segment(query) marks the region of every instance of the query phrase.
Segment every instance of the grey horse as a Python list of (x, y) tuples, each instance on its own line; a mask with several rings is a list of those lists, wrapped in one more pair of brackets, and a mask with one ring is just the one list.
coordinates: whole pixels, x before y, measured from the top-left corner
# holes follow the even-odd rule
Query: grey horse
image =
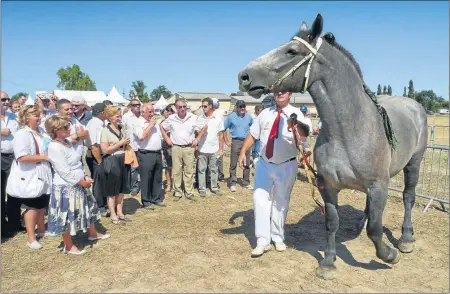
[(420, 166), (427, 144), (427, 116), (423, 107), (413, 99), (387, 96), (377, 97), (367, 89), (359, 66), (350, 53), (335, 41), (334, 37), (330, 32), (322, 38), (323, 18), (318, 14), (310, 30), (304, 21), (298, 33), (288, 42), (249, 63), (238, 75), (240, 89), (247, 92), (255, 98), (259, 98), (264, 94), (283, 91), (298, 92), (308, 91), (313, 99), (322, 122), (322, 127), (314, 148), (315, 160), (319, 179), (324, 187), (320, 191), (325, 204), (326, 217), (327, 244), (324, 258), (316, 269), (316, 276), (325, 279), (332, 279), (336, 277), (336, 250), (335, 237), (339, 224), (339, 218), (336, 207), (338, 192), (344, 189), (355, 189), (367, 194), (364, 223), (367, 219), (366, 232), (376, 248), (376, 256), (385, 262), (392, 264), (399, 262), (401, 253), (382, 242), (383, 231), (382, 216), (386, 203), (390, 178), (404, 170), (404, 182), (403, 201), (405, 210), (401, 236), (398, 247), (401, 252), (408, 253), (413, 251), (415, 242), (411, 215), (415, 200), (415, 189), (418, 183)]

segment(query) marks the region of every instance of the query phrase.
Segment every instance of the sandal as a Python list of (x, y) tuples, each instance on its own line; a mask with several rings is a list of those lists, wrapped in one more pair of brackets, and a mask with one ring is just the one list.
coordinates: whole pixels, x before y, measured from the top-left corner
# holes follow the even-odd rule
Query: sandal
[(124, 215), (125, 216), (119, 216), (119, 220), (123, 222), (132, 222), (132, 220), (128, 218)]
[(122, 220), (118, 219), (116, 220), (111, 220), (112, 224), (119, 225), (124, 225), (125, 224)]

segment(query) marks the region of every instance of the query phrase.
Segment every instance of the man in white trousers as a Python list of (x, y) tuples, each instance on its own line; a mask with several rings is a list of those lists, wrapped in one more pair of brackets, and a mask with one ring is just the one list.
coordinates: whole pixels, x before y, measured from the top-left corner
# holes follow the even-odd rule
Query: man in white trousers
[(304, 117), (300, 110), (290, 105), (291, 92), (278, 92), (275, 97), (276, 105), (262, 111), (253, 124), (241, 150), (239, 160), (239, 166), (243, 168), (246, 163), (246, 153), (256, 140), (260, 140), (260, 153), (261, 157), (257, 160), (255, 168), (255, 182), (253, 195), (255, 222), (255, 233), (257, 240), (257, 246), (252, 252), (252, 257), (259, 257), (269, 250), (271, 241), (273, 241), (277, 251), (286, 251), (284, 240), (284, 225), (288, 210), (291, 192), (296, 179), (297, 171), (297, 160), (298, 150), (293, 132), (288, 129), (288, 120), (292, 113), (296, 113), (299, 124), (294, 126), (294, 130), (302, 137), (307, 137), (309, 130), (308, 126), (304, 124)]

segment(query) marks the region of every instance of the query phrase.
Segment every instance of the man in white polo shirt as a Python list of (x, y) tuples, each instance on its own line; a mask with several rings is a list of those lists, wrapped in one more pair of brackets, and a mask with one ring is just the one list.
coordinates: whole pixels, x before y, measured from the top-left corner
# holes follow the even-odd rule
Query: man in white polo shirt
[[(308, 126), (303, 123), (303, 114), (296, 108), (290, 105), (291, 92), (280, 92), (275, 97), (276, 105), (263, 110), (252, 125), (240, 153), (239, 164), (242, 168), (246, 163), (246, 153), (256, 140), (260, 140), (260, 159), (256, 162), (255, 173), (255, 183), (253, 196), (255, 221), (255, 233), (257, 240), (257, 246), (252, 252), (252, 257), (259, 257), (266, 251), (270, 249), (270, 241), (274, 242), (276, 251), (283, 251), (287, 249), (284, 243), (284, 225), (289, 206), (290, 196), (297, 174), (297, 163), (296, 158), (299, 153), (293, 131), (298, 132), (301, 137), (306, 137), (309, 131)], [(296, 113), (299, 123), (292, 131), (288, 129), (288, 120), (292, 113)]]
[(218, 175), (217, 158), (223, 156), (223, 133), (224, 125), (222, 117), (214, 111), (213, 104), (213, 100), (210, 98), (204, 98), (202, 101), (202, 106), (204, 114), (201, 115), (198, 120), (198, 129), (202, 129), (206, 126), (206, 132), (201, 132), (197, 137), (199, 140), (198, 149), (199, 153), (198, 160), (198, 189), (201, 197), (206, 197), (206, 171), (209, 170), (209, 174), (211, 186), (211, 192), (217, 195), (222, 195), (222, 194), (218, 186)]
[[(184, 180), (185, 197), (190, 200), (194, 201), (196, 200), (193, 193), (193, 179), (195, 168), (195, 159), (194, 152), (199, 140), (195, 139), (195, 132), (199, 131), (197, 124), (197, 116), (187, 112), (187, 106), (185, 102), (182, 98), (178, 98), (175, 102), (177, 113), (171, 115), (163, 121), (160, 127), (163, 137), (167, 144), (172, 147), (172, 169), (174, 189), (174, 201), (180, 200), (183, 195), (183, 192), (181, 188), (182, 182)], [(170, 139), (169, 137), (166, 132), (170, 132)]]

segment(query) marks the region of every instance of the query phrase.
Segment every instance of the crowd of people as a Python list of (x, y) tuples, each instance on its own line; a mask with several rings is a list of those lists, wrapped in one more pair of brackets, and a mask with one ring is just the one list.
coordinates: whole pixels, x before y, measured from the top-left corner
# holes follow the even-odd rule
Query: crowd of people
[[(189, 112), (185, 100), (179, 99), (162, 110), (159, 120), (151, 103), (144, 103), (134, 98), (124, 110), (107, 100), (96, 104), (88, 111), (84, 97), (78, 96), (69, 100), (52, 96), (37, 97), (34, 105), (27, 105), (22, 97), (11, 103), (8, 93), (1, 91), (2, 223), (2, 238), (11, 236), (18, 231), (27, 231), (27, 245), (34, 250), (42, 248), (41, 238), (52, 235), (62, 236), (64, 243), (63, 252), (80, 255), (85, 252), (74, 245), (71, 238), (79, 232), (87, 232), (89, 241), (105, 240), (111, 235), (96, 232), (95, 223), (103, 217), (109, 218), (112, 224), (121, 225), (131, 221), (124, 210), (124, 195), (140, 196), (142, 209), (149, 210), (166, 207), (165, 194), (172, 195), (173, 202), (185, 198), (190, 201), (196, 201), (198, 197), (206, 197), (209, 189), (213, 195), (220, 196), (223, 192), (218, 182), (226, 182), (223, 170), (223, 156), (224, 144), (230, 147), (230, 173), (228, 187), (231, 192), (236, 192), (237, 180), (237, 165), (243, 169), (242, 187), (254, 191), (256, 232), (258, 239), (258, 247), (254, 249), (253, 255), (260, 256), (267, 248), (271, 233), (277, 248), (281, 251), (284, 238), (282, 230), (289, 203), (289, 195), (295, 180), (298, 150), (295, 146), (292, 132), (288, 132), (286, 120), (291, 113), (296, 113), (299, 120), (313, 129), (301, 111), (289, 105), (290, 93), (279, 93), (276, 97), (276, 105), (266, 109), (261, 105), (256, 105), (254, 115), (249, 115), (244, 100), (237, 101), (235, 111), (228, 115), (221, 112), (219, 99), (207, 97), (202, 100), (201, 112)], [(273, 136), (271, 120), (282, 121), (282, 136)], [(255, 167), (255, 190), (250, 181), (250, 168)], [(276, 209), (272, 211), (271, 189), (273, 185)], [(270, 155), (266, 154), (271, 140), (275, 140)], [(304, 138), (309, 134), (298, 128)], [(283, 108), (284, 115), (280, 117), (279, 109)], [(274, 171), (284, 175), (274, 177)], [(23, 213), (24, 228), (21, 219), (22, 209)], [(48, 215), (46, 227), (45, 218), (46, 211)]]

